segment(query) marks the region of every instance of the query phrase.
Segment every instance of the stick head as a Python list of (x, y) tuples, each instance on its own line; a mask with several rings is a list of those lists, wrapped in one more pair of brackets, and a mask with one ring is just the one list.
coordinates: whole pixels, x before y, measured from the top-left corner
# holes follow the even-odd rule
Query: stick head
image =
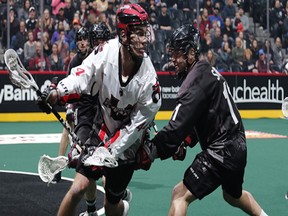
[(68, 163), (68, 158), (64, 156), (59, 156), (55, 158), (50, 157), (47, 155), (42, 155), (38, 163), (38, 173), (42, 181), (49, 183), (47, 184), (51, 183), (51, 182), (56, 174), (65, 169)]
[(282, 112), (285, 118), (288, 118), (288, 97), (287, 97), (283, 100), (282, 105)]
[(16, 52), (12, 49), (8, 49), (4, 54), (4, 60), (6, 65), (8, 69), (9, 77), (12, 83), (17, 86), (23, 89), (32, 88), (36, 90), (40, 89), (38, 87), (38, 86), (30, 73), (25, 69)]

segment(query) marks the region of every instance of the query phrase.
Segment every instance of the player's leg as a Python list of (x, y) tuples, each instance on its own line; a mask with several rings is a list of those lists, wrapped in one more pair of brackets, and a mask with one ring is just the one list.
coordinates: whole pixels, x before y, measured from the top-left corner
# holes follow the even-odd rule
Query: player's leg
[(200, 152), (196, 157), (191, 165), (186, 169), (183, 180), (174, 187), (172, 194), (172, 198), (169, 212), (169, 216), (186, 215), (188, 206), (192, 202), (197, 199), (201, 199), (207, 195), (211, 193), (220, 186), (220, 180), (217, 174), (217, 170), (211, 161), (211, 158), (207, 152)]
[(106, 178), (105, 189), (105, 198), (104, 202), (105, 212), (106, 216), (126, 216), (128, 213), (129, 208), (129, 204), (126, 200), (122, 200), (128, 185), (133, 175), (134, 171), (134, 164), (128, 164), (124, 165), (119, 165), (118, 167), (114, 168), (104, 168), (104, 173)]
[(188, 206), (190, 203), (197, 199), (187, 188), (183, 183), (181, 180), (174, 188), (172, 194), (172, 198), (170, 206), (169, 215), (168, 213), (169, 216), (186, 215)]
[[(61, 135), (61, 137), (59, 146), (58, 155), (59, 156), (64, 156), (66, 152), (68, 146), (69, 140), (68, 134), (69, 134), (67, 130), (64, 127)], [(54, 183), (58, 183), (61, 179), (61, 172), (60, 172), (56, 174), (53, 179), (51, 183), (56, 184)]]
[(95, 181), (94, 180), (90, 180), (89, 186), (88, 186), (86, 191), (85, 194), (86, 206), (87, 204), (87, 210), (79, 215), (80, 216), (97, 216), (96, 201), (97, 186)]
[(78, 204), (82, 198), (90, 183), (89, 179), (83, 175), (79, 173), (76, 173), (74, 180), (72, 184), (72, 185), (62, 201), (58, 211), (58, 216), (68, 216), (75, 215), (76, 208)]
[(267, 216), (267, 215), (254, 198), (248, 191), (243, 190), (242, 193), (241, 197), (237, 199), (228, 194), (227, 192), (223, 191), (223, 196), (225, 200), (226, 201), (231, 205), (235, 207), (237, 207), (241, 209), (249, 215), (258, 216)]

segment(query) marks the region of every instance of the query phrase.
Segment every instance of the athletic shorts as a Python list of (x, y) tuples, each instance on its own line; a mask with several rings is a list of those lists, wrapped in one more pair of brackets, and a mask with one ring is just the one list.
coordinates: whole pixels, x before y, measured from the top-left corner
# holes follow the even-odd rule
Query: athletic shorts
[(192, 164), (188, 168), (185, 172), (183, 182), (184, 184), (193, 195), (199, 199), (203, 198), (214, 191), (222, 184), (222, 189), (230, 195), (235, 198), (240, 198), (242, 194), (242, 187), (245, 167), (237, 169), (228, 169), (221, 163), (211, 156), (207, 151), (203, 151), (197, 155)]

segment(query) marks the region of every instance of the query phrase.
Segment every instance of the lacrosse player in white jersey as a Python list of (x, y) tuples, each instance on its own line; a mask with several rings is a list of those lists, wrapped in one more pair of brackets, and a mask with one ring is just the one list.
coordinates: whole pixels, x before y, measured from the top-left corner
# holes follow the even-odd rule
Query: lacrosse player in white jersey
[(100, 48), (97, 53), (93, 52), (83, 61), (82, 65), (76, 67), (71, 70), (71, 75), (60, 81), (56, 88), (47, 88), (43, 93), (42, 102), (38, 102), (39, 107), (43, 109), (48, 102), (52, 105), (65, 103), (71, 99), (79, 97), (79, 95), (84, 94), (98, 95), (100, 109), (97, 115), (97, 120), (94, 126), (94, 133), (91, 133), (90, 139), (85, 144), (85, 149), (81, 154), (76, 170), (76, 174), (73, 184), (63, 199), (58, 212), (58, 216), (71, 216), (75, 214), (76, 206), (82, 198), (91, 181), (95, 181), (94, 171), (100, 167), (85, 167), (82, 162), (87, 156), (88, 152), (100, 143), (103, 142), (110, 152), (118, 161), (118, 167), (114, 168), (102, 167), (106, 179), (104, 204), (106, 216), (128, 215), (129, 203), (122, 200), (123, 195), (133, 175), (135, 167), (136, 155), (142, 143), (142, 138), (146, 132), (148, 126), (150, 125), (161, 105), (160, 88), (155, 70), (150, 59), (146, 53), (149, 36), (148, 27), (148, 15), (142, 7), (136, 4), (129, 4), (119, 8), (117, 12), (117, 28), (118, 38), (110, 40)]

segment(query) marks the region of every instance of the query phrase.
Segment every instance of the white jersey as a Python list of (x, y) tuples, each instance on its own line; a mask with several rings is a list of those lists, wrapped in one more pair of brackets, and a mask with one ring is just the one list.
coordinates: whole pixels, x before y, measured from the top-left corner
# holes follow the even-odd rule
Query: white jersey
[[(105, 124), (103, 128), (99, 128), (100, 132), (99, 134), (100, 138), (109, 143), (113, 155), (117, 158), (124, 160), (134, 158), (135, 154), (139, 147), (142, 136), (145, 130), (153, 120), (161, 105), (160, 88), (156, 72), (149, 57), (145, 57), (142, 62), (141, 66), (135, 75), (129, 78), (127, 82), (123, 82), (119, 67), (119, 50), (121, 45), (117, 39), (112, 39), (106, 43), (103, 47), (99, 47), (98, 53), (93, 52), (83, 61), (82, 65), (76, 67), (71, 70), (71, 75), (60, 81), (58, 87), (61, 93), (61, 98), (66, 98), (85, 93), (94, 95), (99, 93), (99, 100), (101, 107), (103, 118)], [(107, 134), (112, 134), (113, 136), (107, 137)], [(105, 135), (101, 134), (104, 130)]]

